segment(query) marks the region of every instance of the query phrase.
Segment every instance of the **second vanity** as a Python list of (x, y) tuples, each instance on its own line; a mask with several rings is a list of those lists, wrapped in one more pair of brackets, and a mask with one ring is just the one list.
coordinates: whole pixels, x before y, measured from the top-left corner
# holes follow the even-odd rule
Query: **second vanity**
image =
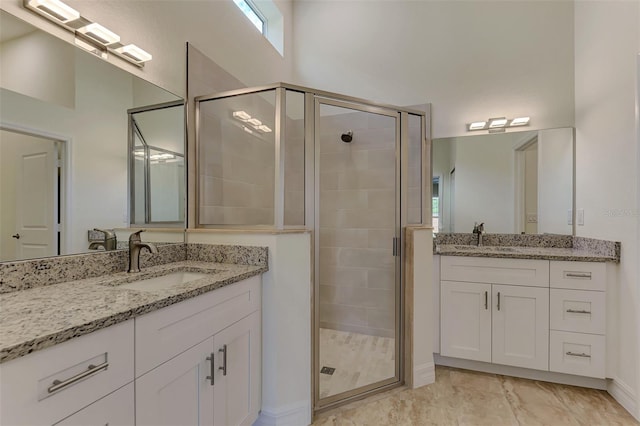
[(551, 381), (602, 388), (607, 377), (608, 339), (612, 340), (611, 321), (607, 321), (607, 300), (608, 284), (619, 256), (619, 247), (613, 243), (601, 251), (596, 240), (581, 239), (576, 248), (563, 242), (560, 247), (545, 243), (535, 247), (522, 245), (477, 247), (469, 244), (438, 244), (435, 248), (435, 278), (438, 282), (439, 318), (436, 364)]
[[(252, 424), (257, 417), (261, 402), (261, 274), (267, 270), (266, 249), (255, 247), (259, 261), (233, 264), (214, 259), (184, 260), (143, 268), (142, 275), (119, 273), (41, 286), (0, 295), (2, 328), (0, 351), (0, 373), (2, 377), (1, 424), (85, 425), (90, 424), (200, 424), (229, 425)], [(183, 281), (169, 283), (163, 277)]]

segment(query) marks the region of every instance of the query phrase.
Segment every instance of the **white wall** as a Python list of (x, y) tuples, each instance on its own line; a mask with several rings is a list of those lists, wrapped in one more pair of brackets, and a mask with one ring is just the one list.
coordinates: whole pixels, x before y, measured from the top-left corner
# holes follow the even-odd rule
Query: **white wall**
[(585, 225), (577, 227), (577, 235), (621, 241), (622, 245), (617, 287), (619, 347), (613, 353), (617, 366), (612, 394), (640, 419), (640, 325), (640, 277), (638, 269), (638, 228), (640, 219), (638, 193), (638, 134), (636, 105), (637, 87), (637, 56), (640, 49), (640, 4), (636, 2), (575, 2), (575, 11), (576, 177), (577, 194), (576, 207), (585, 211)]
[[(274, 82), (291, 80), (291, 0), (275, 0), (283, 16), (285, 36), (284, 59), (277, 51), (250, 23), (232, 1), (132, 1), (110, 0), (93, 1), (79, 0), (65, 0), (67, 4), (75, 8), (85, 17), (98, 22), (120, 35), (123, 42), (134, 43), (152, 54), (153, 60), (140, 69), (117, 58), (110, 60), (116, 65), (185, 98), (186, 70), (185, 66), (186, 42), (191, 42), (205, 54), (249, 86)], [(21, 0), (2, 0), (1, 8), (67, 40), (73, 41), (72, 35), (23, 8)]]
[(303, 0), (294, 2), (294, 32), (295, 80), (304, 85), (398, 105), (411, 105), (432, 102), (433, 136), (437, 138), (465, 134), (465, 123), (493, 117), (530, 115), (533, 128), (573, 127), (573, 6), (571, 2), (503, 1), (344, 1)]
[(572, 234), (572, 226), (567, 224), (568, 211), (572, 209), (572, 199), (568, 194), (573, 194), (573, 164), (574, 156), (573, 129), (564, 128), (538, 131), (538, 211), (538, 220), (537, 233)]

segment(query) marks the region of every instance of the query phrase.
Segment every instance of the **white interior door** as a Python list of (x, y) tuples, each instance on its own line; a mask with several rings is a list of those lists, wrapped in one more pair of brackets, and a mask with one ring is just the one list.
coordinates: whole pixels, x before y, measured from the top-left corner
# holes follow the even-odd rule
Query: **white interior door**
[(56, 141), (2, 130), (1, 139), (2, 177), (2, 216), (0, 228), (2, 235), (0, 260), (16, 260), (50, 256), (59, 254), (57, 226), (58, 220), (58, 171), (57, 166), (58, 150)]

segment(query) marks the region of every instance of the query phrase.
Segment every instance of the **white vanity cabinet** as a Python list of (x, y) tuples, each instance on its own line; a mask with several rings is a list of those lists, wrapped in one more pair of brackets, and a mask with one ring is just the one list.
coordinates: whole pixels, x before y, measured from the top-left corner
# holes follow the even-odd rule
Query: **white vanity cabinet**
[(257, 419), (261, 404), (261, 276), (255, 276), (193, 298), (162, 308), (141, 316), (0, 364), (0, 425), (124, 425), (218, 425), (222, 426), (251, 425)]
[(560, 261), (453, 256), (440, 256), (440, 355), (446, 357), (602, 379), (606, 377), (606, 264), (599, 262)]
[(250, 425), (256, 420), (261, 404), (261, 323), (260, 316), (261, 290), (259, 277), (254, 277), (191, 300), (185, 301), (140, 317), (136, 319), (136, 425), (176, 424), (185, 425)]
[(551, 262), (550, 280), (551, 290), (551, 304), (550, 371), (605, 379), (606, 371), (606, 269), (604, 263), (577, 262)]
[[(133, 360), (134, 320), (129, 320), (4, 363), (0, 365), (1, 388), (0, 393), (0, 425), (53, 425), (86, 407), (92, 412), (101, 412), (99, 417), (108, 421), (96, 424), (133, 424), (133, 407), (125, 405), (121, 407), (122, 413), (109, 412), (108, 405), (110, 400), (108, 395), (133, 381)], [(82, 420), (79, 424), (92, 424)], [(97, 404), (90, 409), (92, 402)]]
[(520, 367), (546, 370), (548, 366), (549, 306), (548, 271), (548, 261), (442, 256), (441, 264), (441, 355), (446, 356)]

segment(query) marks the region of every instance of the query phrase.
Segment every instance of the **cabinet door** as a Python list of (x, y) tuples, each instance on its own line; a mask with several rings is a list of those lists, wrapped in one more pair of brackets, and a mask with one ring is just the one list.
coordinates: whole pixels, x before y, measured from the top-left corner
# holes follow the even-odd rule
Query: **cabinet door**
[(214, 394), (214, 425), (221, 426), (252, 425), (257, 418), (261, 403), (260, 399), (261, 391), (260, 379), (261, 373), (261, 343), (260, 312), (256, 312), (218, 333), (213, 337), (216, 354), (215, 384), (213, 388)]
[(108, 395), (58, 423), (55, 426), (129, 426), (134, 424), (134, 383), (130, 384)]
[(441, 355), (487, 362), (491, 362), (491, 293), (492, 289), (490, 284), (442, 281), (441, 286)]
[(500, 285), (493, 285), (493, 323), (492, 332), (493, 336), (492, 363), (544, 370), (548, 370), (549, 313), (549, 288), (544, 288)]
[(210, 338), (182, 353), (140, 377), (136, 381), (136, 425), (171, 426), (211, 425), (213, 421), (213, 388), (209, 379), (213, 363), (206, 359), (211, 357), (213, 348), (213, 338)]

